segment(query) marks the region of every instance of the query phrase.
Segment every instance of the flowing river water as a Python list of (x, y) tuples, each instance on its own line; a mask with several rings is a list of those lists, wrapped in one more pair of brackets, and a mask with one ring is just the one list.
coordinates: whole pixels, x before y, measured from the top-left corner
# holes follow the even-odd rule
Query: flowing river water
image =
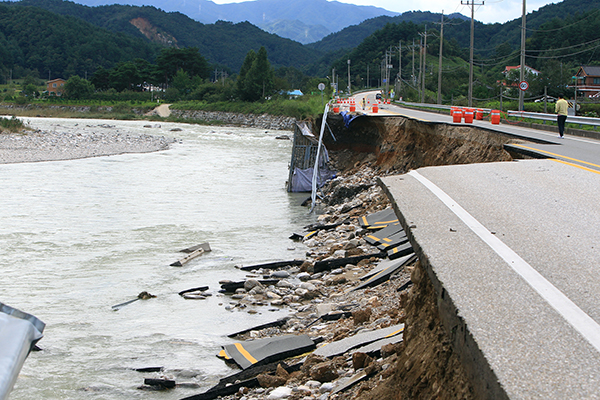
[[(308, 195), (285, 192), (292, 142), (274, 139), (282, 132), (243, 128), (213, 127), (162, 123), (160, 128), (144, 129), (145, 121), (103, 121), (31, 118), (30, 126), (51, 130), (53, 126), (109, 124), (130, 132), (169, 136), (179, 139), (166, 151), (62, 161), (0, 165), (0, 248), (0, 301), (31, 314), (46, 322), (44, 337), (38, 344), (43, 350), (29, 354), (9, 399), (179, 399), (206, 390), (231, 369), (215, 357), (221, 345), (233, 342), (226, 334), (283, 317), (287, 311), (256, 307), (257, 314), (228, 310), (229, 298), (218, 293), (220, 279), (241, 279), (246, 275), (233, 266), (304, 257), (305, 247), (288, 239), (291, 234), (314, 220), (300, 204)], [(167, 374), (179, 382), (196, 383), (199, 388), (179, 388), (159, 392), (138, 390), (145, 378), (158, 375), (136, 372), (135, 368), (162, 366)], [(168, 265), (186, 255), (177, 251), (207, 241), (213, 250), (179, 268)], [(205, 300), (185, 300), (176, 293), (182, 290), (207, 284), (213, 296)], [(134, 298), (143, 290), (158, 296), (151, 300), (139, 300), (116, 311), (110, 307)]]

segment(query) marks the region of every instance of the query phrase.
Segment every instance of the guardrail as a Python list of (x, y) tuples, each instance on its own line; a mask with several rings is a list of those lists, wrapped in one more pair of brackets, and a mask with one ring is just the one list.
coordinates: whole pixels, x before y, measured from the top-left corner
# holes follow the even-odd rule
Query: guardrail
[(397, 103), (409, 106), (420, 107), (433, 108), (435, 109), (450, 110), (454, 107), (463, 108), (470, 108), (476, 110), (482, 110), (486, 113), (490, 113), (492, 109), (487, 108), (475, 107), (464, 107), (460, 106), (442, 105), (438, 104), (418, 103), (413, 103), (402, 101), (398, 101), (395, 103)]
[[(519, 117), (524, 118), (547, 121), (551, 121), (556, 122), (557, 114), (549, 114), (539, 113), (520, 111), (507, 111), (507, 116)], [(567, 123), (593, 126), (595, 131), (599, 125), (600, 127), (600, 118), (571, 116), (567, 116)]]

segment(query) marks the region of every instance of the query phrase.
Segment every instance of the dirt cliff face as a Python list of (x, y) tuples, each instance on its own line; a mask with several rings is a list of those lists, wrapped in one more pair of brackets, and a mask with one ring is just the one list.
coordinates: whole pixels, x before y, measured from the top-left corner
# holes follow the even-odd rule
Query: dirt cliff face
[[(370, 165), (378, 169), (380, 174), (399, 173), (426, 166), (505, 161), (513, 160), (511, 155), (503, 149), (503, 144), (517, 141), (511, 137), (474, 127), (430, 123), (398, 117), (359, 117), (346, 128), (340, 115), (332, 115), (327, 119), (334, 135), (326, 135), (325, 141), (336, 167), (347, 174), (353, 174)], [(404, 343), (395, 364), (384, 373), (359, 385), (354, 391), (340, 395), (335, 398), (368, 400), (387, 399), (472, 399), (476, 397), (471, 383), (440, 319), (437, 305), (439, 296), (421, 265), (417, 263), (411, 273), (411, 279), (414, 285), (408, 293), (403, 294), (398, 308), (405, 317)]]
[(139, 29), (140, 32), (147, 37), (150, 41), (159, 43), (166, 46), (172, 46), (177, 47), (177, 39), (171, 35), (167, 33), (158, 31), (160, 30), (145, 18), (139, 17), (133, 19), (129, 21), (132, 25)]
[(330, 115), (328, 121), (336, 140), (329, 135), (324, 135), (325, 146), (334, 153), (339, 169), (346, 170), (359, 162), (370, 161), (382, 171), (402, 173), (419, 167), (428, 166), (460, 164), (480, 162), (509, 161), (513, 159), (503, 148), (503, 144), (515, 140), (507, 136), (474, 127), (458, 126), (425, 122), (398, 117), (359, 117), (351, 123), (349, 128), (345, 127), (340, 115)]

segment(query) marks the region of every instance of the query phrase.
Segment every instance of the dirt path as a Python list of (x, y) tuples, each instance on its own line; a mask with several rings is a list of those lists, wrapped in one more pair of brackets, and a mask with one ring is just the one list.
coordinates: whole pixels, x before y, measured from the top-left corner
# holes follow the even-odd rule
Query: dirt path
[(164, 118), (169, 117), (171, 113), (169, 106), (172, 104), (162, 104), (145, 114), (148, 116), (157, 115)]

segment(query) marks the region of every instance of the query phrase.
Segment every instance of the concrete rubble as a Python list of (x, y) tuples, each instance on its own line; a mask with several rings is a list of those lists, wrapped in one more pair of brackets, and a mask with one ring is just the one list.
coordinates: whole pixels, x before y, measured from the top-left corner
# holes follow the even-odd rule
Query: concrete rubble
[[(380, 258), (370, 257), (353, 264), (347, 264), (325, 271), (315, 272), (314, 267), (317, 262), (363, 255), (378, 251), (363, 239), (369, 230), (361, 228), (358, 217), (388, 208), (389, 202), (376, 183), (377, 170), (363, 167), (358, 173), (334, 179), (323, 188), (324, 199), (319, 207), (318, 223), (332, 228), (319, 230), (317, 234), (303, 243), (307, 246), (306, 261), (300, 265), (292, 265), (280, 269), (260, 268), (250, 271), (243, 287), (223, 296), (222, 306), (233, 312), (257, 313), (269, 309), (287, 309), (291, 313), (285, 320), (260, 329), (247, 331), (234, 337), (243, 344), (245, 340), (252, 340), (293, 334), (310, 336), (313, 340), (322, 341), (318, 346), (363, 334), (391, 328), (404, 322), (404, 314), (399, 306), (401, 297), (410, 287), (410, 276), (414, 263), (402, 268), (387, 281), (371, 288), (353, 291), (361, 282), (360, 278), (375, 268)], [(373, 346), (368, 354), (353, 349), (331, 358), (311, 354), (300, 359), (288, 359), (282, 364), (274, 363), (271, 369), (258, 375), (255, 380), (239, 380), (226, 384), (233, 389), (241, 385), (237, 391), (222, 398), (229, 399), (324, 399), (350, 395), (360, 384), (352, 385), (351, 378), (360, 381), (389, 373), (403, 346), (401, 333), (382, 347)], [(265, 285), (259, 282), (264, 279), (274, 279), (276, 283)], [(206, 398), (199, 395), (187, 399)], [(242, 386), (246, 382), (253, 387)], [(362, 379), (356, 379), (357, 373)]]

